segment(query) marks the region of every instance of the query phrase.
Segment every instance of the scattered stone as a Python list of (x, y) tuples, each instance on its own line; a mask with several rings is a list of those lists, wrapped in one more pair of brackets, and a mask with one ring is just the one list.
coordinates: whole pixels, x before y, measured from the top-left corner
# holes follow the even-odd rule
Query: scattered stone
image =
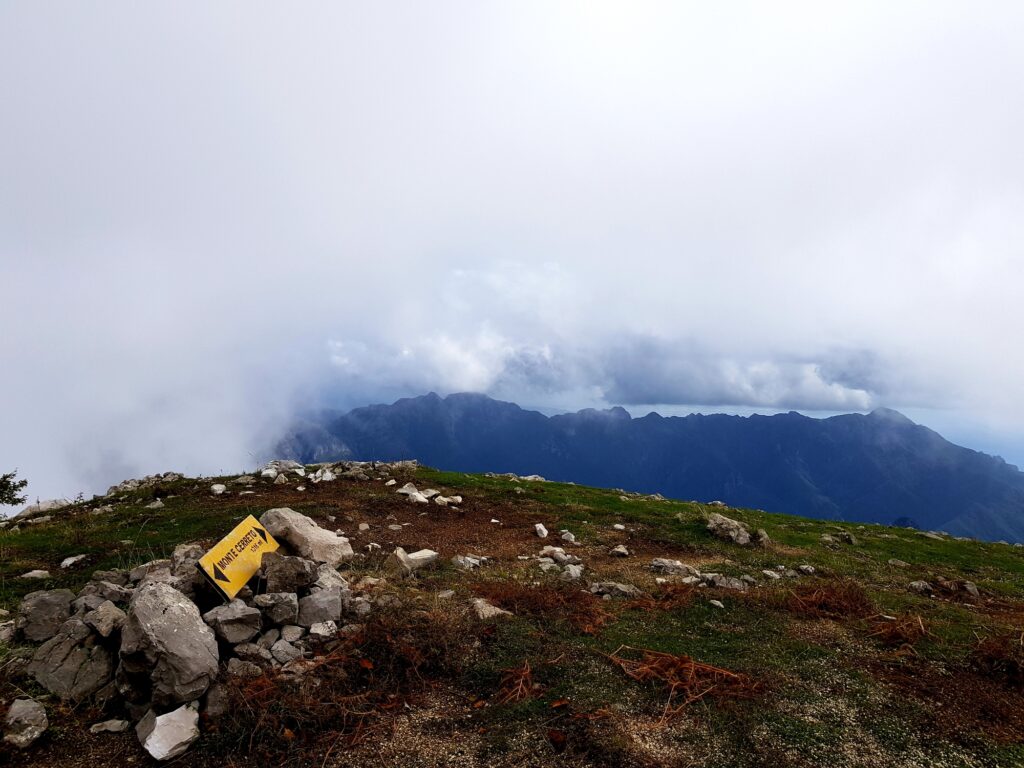
[(899, 568), (909, 568), (910, 564), (902, 560), (894, 558), (891, 558), (886, 562), (891, 566)]
[(249, 641), (260, 632), (262, 617), (260, 611), (256, 608), (251, 608), (239, 599), (233, 599), (229, 603), (215, 607), (202, 616), (203, 620), (214, 629), (217, 637), (226, 642), (233, 645)]
[(548, 535), (548, 531), (544, 525), (538, 522), (535, 526), (536, 535), (541, 538), (546, 538)]
[(144, 507), (147, 509), (162, 509), (165, 505), (161, 499), (157, 499)]
[(725, 605), (721, 601), (716, 599), (711, 599), (713, 600), (709, 600), (709, 604), (714, 607), (720, 609), (724, 609)]
[(590, 589), (591, 593), (605, 597), (609, 599), (635, 599), (643, 596), (643, 592), (637, 587), (633, 585), (615, 582), (597, 582), (590, 585)]
[(119, 631), (127, 619), (127, 614), (119, 608), (110, 600), (106, 600), (96, 608), (85, 614), (84, 619), (85, 623), (96, 631), (102, 638), (109, 638), (114, 632)]
[(801, 574), (806, 575), (813, 575), (816, 571), (815, 567), (808, 564), (798, 565), (797, 569)]
[(24, 638), (32, 642), (42, 642), (54, 637), (71, 614), (71, 605), (75, 598), (74, 593), (67, 589), (34, 591), (26, 595), (19, 607), (16, 626)]
[(37, 648), (27, 669), (40, 685), (63, 700), (77, 702), (82, 701), (98, 691), (112, 679), (114, 668), (113, 654), (106, 648), (99, 644), (87, 625), (79, 619), (72, 618), (63, 624), (58, 634)]
[(744, 591), (748, 588), (748, 584), (741, 579), (716, 573), (704, 573), (701, 577), (702, 582), (709, 587), (739, 591)]
[(43, 705), (31, 699), (26, 698), (14, 699), (9, 709), (5, 721), (5, 728), (4, 741), (19, 749), (26, 749), (42, 736), (49, 724)]
[(136, 726), (136, 733), (143, 748), (156, 760), (163, 761), (172, 759), (185, 753), (191, 745), (199, 738), (198, 713), (195, 704), (186, 704), (170, 712), (157, 716), (152, 708)]
[(90, 734), (113, 733), (121, 733), (126, 731), (130, 728), (130, 724), (129, 720), (115, 719), (108, 720), (93, 724), (89, 729)]
[(79, 555), (68, 557), (62, 560), (60, 564), (60, 568), (65, 570), (72, 567), (78, 563), (86, 559), (89, 556), (86, 554)]
[(338, 588), (332, 589), (325, 589), (300, 599), (298, 615), (295, 623), (308, 629), (314, 624), (329, 621), (340, 621), (343, 607), (342, 589)]
[(612, 526), (614, 530), (620, 531), (624, 531), (626, 530), (626, 526), (625, 525), (620, 523), (617, 523)]
[(281, 664), (286, 664), (302, 657), (302, 651), (286, 641), (280, 640), (273, 645), (270, 651), (274, 659)]
[(455, 555), (451, 561), (457, 569), (468, 571), (478, 568), (482, 565), (484, 559), (466, 555)]
[(742, 546), (750, 545), (751, 541), (749, 532), (744, 524), (717, 513), (713, 513), (708, 517), (707, 528), (713, 535), (719, 538), (731, 541)]
[(338, 633), (338, 628), (335, 621), (329, 621), (325, 622), (320, 622), (312, 625), (309, 630), (309, 634), (312, 639), (322, 641), (326, 641), (331, 639)]
[(567, 530), (562, 530), (560, 538), (568, 543), (573, 544), (577, 543), (576, 537), (573, 533)]
[(226, 485), (222, 484), (214, 484), (210, 486), (210, 492), (214, 495), (218, 496), (224, 494), (227, 490)]
[(630, 553), (628, 549), (623, 545), (618, 545), (610, 550), (610, 555), (616, 557), (629, 557)]
[(767, 569), (760, 571), (764, 576), (770, 580), (780, 580), (783, 576), (778, 572)]
[(335, 567), (351, 559), (354, 555), (348, 539), (322, 528), (311, 519), (288, 508), (279, 508), (267, 511), (260, 518), (261, 523), (278, 541), (284, 541), (301, 556), (319, 563), (325, 563)]
[(401, 577), (407, 577), (419, 570), (436, 562), (439, 556), (437, 552), (427, 549), (420, 550), (409, 554), (401, 547), (397, 547), (385, 563), (385, 568), (388, 572)]
[(261, 610), (270, 622), (280, 625), (288, 625), (293, 624), (297, 621), (299, 604), (299, 600), (297, 594), (293, 592), (275, 592), (258, 595), (254, 598), (254, 604)]
[(359, 524), (358, 529), (360, 532), (364, 532), (369, 531), (371, 526), (367, 523), (364, 522)]
[(294, 643), (303, 637), (305, 633), (305, 629), (296, 625), (287, 625), (281, 627), (280, 634), (280, 639), (290, 643)]
[(483, 598), (476, 598), (471, 601), (471, 605), (477, 617), (482, 620), (487, 620), (507, 616), (512, 616), (511, 612), (502, 609), (495, 606)]
[(72, 505), (72, 501), (61, 498), (41, 501), (26, 507), (18, 513), (12, 516), (10, 520), (23, 520), (37, 516), (45, 513), (58, 511)]
[(38, 580), (50, 578), (50, 573), (46, 570), (36, 569), (25, 573), (20, 576), (21, 579)]
[(970, 581), (964, 581), (961, 585), (962, 589), (967, 592), (974, 597), (980, 597), (980, 592), (976, 584)]
[(167, 584), (152, 583), (141, 586), (133, 596), (122, 632), (120, 655), (121, 663), (118, 673), (118, 688), (129, 701), (152, 701), (154, 706), (163, 707), (197, 700), (217, 677), (219, 656), (214, 631), (204, 623), (197, 607), (182, 593)]
[(583, 574), (584, 566), (577, 564), (566, 564), (563, 568), (563, 572), (561, 578), (566, 581), (577, 581), (581, 579)]
[(261, 565), (266, 581), (267, 593), (297, 592), (313, 585), (319, 577), (317, 564), (306, 558), (286, 556), (278, 552), (269, 552), (262, 556)]
[(402, 495), (409, 495), (420, 492), (412, 482), (408, 482), (395, 492)]
[(921, 580), (917, 580), (908, 584), (908, 589), (916, 593), (930, 595), (934, 591), (932, 586), (928, 582)]
[(822, 533), (820, 537), (821, 543), (830, 546), (838, 544), (837, 539), (830, 534), (826, 533)]
[(398, 482), (394, 479), (388, 479), (390, 480), (386, 481), (384, 485), (387, 487), (395, 486)]
[(655, 573), (670, 575), (699, 576), (700, 572), (695, 568), (685, 564), (678, 560), (674, 560), (663, 558), (656, 558), (651, 560), (650, 570)]

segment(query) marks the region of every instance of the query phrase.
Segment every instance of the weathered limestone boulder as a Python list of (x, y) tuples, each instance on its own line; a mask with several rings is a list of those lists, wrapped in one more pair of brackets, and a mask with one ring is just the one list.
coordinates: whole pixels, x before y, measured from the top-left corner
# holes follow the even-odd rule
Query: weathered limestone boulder
[(138, 588), (130, 603), (127, 620), (122, 630), (121, 663), (118, 673), (118, 687), (128, 700), (144, 701), (148, 692), (155, 707), (164, 707), (197, 700), (217, 677), (219, 657), (217, 643), (213, 630), (204, 623), (197, 607), (185, 595), (166, 584), (150, 583)]
[(10, 518), (12, 520), (23, 520), (47, 513), (57, 511), (71, 505), (72, 501), (61, 498), (42, 501), (36, 503), (28, 506)]
[(682, 561), (663, 558), (653, 558), (650, 565), (650, 570), (655, 573), (669, 575), (696, 576), (700, 575), (698, 569), (680, 562)]
[(283, 640), (279, 640), (269, 649), (275, 661), (283, 665), (302, 657), (302, 651), (297, 648), (289, 642)]
[(297, 619), (299, 602), (296, 594), (287, 592), (259, 594), (254, 599), (255, 605), (261, 610), (268, 620), (277, 625), (285, 625), (294, 624)]
[(314, 584), (319, 577), (317, 564), (306, 558), (286, 556), (276, 552), (269, 552), (262, 556), (261, 565), (266, 581), (267, 593), (296, 592), (306, 589)]
[(751, 543), (751, 537), (745, 525), (740, 522), (724, 516), (718, 513), (713, 513), (708, 517), (707, 528), (713, 535), (719, 538), (731, 541), (745, 547)]
[(89, 596), (94, 596), (100, 599), (100, 601), (110, 601), (116, 604), (127, 604), (133, 594), (133, 589), (107, 582), (99, 581), (101, 582), (92, 581), (85, 585), (78, 594), (79, 599)]
[(311, 639), (323, 642), (331, 639), (337, 634), (338, 630), (336, 622), (332, 621), (328, 621), (314, 624), (310, 627), (309, 634)]
[(336, 587), (340, 587), (343, 591), (348, 589), (348, 581), (333, 567), (326, 564), (320, 564), (317, 569), (317, 578), (313, 585), (314, 588), (325, 589)]
[(262, 617), (259, 609), (250, 607), (237, 598), (226, 604), (218, 606), (203, 614), (202, 618), (214, 631), (219, 638), (232, 645), (247, 642), (260, 632)]
[(260, 522), (277, 540), (286, 542), (297, 554), (318, 563), (324, 563), (336, 567), (352, 558), (354, 553), (348, 539), (333, 532), (322, 528), (311, 519), (288, 508), (276, 508), (268, 511), (261, 516)]
[(332, 588), (320, 591), (299, 600), (298, 618), (295, 624), (308, 629), (314, 624), (329, 621), (340, 621), (344, 603), (343, 593), (340, 588)]
[(742, 579), (716, 573), (704, 573), (701, 577), (702, 582), (709, 587), (734, 590), (739, 591), (745, 591), (748, 587), (748, 583)]
[(85, 614), (83, 620), (103, 638), (109, 637), (116, 631), (120, 630), (127, 618), (127, 614), (110, 601), (106, 600), (94, 609)]
[(64, 623), (57, 634), (37, 649), (27, 669), (40, 685), (63, 700), (72, 701), (82, 701), (96, 692), (112, 679), (114, 668), (113, 654), (99, 643), (84, 621), (73, 618)]
[(184, 705), (159, 717), (152, 709), (140, 720), (136, 727), (136, 733), (143, 748), (156, 760), (163, 761), (172, 759), (185, 753), (191, 744), (199, 738), (198, 713), (196, 705)]
[(62, 625), (71, 616), (71, 605), (75, 598), (74, 593), (66, 589), (34, 591), (26, 595), (19, 607), (16, 625), (24, 638), (33, 642), (42, 642), (56, 635)]
[(43, 705), (31, 699), (25, 698), (15, 699), (11, 705), (5, 718), (4, 741), (19, 749), (26, 749), (42, 736), (49, 724)]
[(561, 579), (565, 581), (577, 581), (582, 578), (584, 567), (578, 564), (566, 564), (563, 569)]
[(127, 731), (130, 726), (129, 720), (115, 719), (108, 720), (96, 723), (89, 727), (90, 734), (111, 733), (121, 733)]
[(433, 550), (425, 549), (408, 554), (403, 548), (397, 547), (385, 563), (385, 567), (389, 573), (402, 577), (407, 577), (419, 570), (432, 564), (437, 561), (439, 554)]
[(477, 617), (482, 620), (488, 620), (513, 615), (512, 613), (493, 605), (484, 598), (476, 598), (471, 601), (471, 605)]
[(62, 559), (59, 567), (63, 570), (71, 568), (88, 557), (87, 553), (73, 556)]
[(598, 582), (590, 585), (590, 589), (591, 593), (611, 599), (632, 599), (642, 597), (644, 592), (634, 585), (614, 582)]

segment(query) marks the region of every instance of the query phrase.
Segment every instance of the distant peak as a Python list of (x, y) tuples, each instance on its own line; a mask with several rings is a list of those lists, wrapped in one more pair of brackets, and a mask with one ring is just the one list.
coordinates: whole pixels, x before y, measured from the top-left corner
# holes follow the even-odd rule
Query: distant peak
[(914, 424), (914, 422), (899, 411), (889, 408), (883, 407), (879, 407), (870, 412), (869, 417), (877, 419), (907, 424)]

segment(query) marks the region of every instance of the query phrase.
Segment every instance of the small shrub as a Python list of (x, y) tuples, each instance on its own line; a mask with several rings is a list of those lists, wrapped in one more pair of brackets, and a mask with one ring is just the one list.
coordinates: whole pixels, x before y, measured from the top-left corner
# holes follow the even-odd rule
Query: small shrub
[(561, 619), (567, 621), (584, 634), (595, 634), (614, 617), (604, 606), (602, 600), (595, 595), (581, 590), (578, 586), (545, 584), (527, 585), (513, 581), (491, 581), (478, 583), (472, 587), (475, 593), (496, 605), (517, 615), (549, 621)]
[(875, 613), (874, 606), (861, 585), (851, 580), (825, 582), (820, 584), (802, 584), (788, 591), (781, 607), (796, 615), (812, 618), (865, 618)]
[(972, 651), (971, 662), (978, 671), (988, 677), (1000, 680), (1011, 687), (1024, 690), (1024, 632), (1017, 634), (1006, 634), (982, 638)]
[[(656, 651), (623, 646), (607, 657), (635, 681), (656, 683), (667, 689), (668, 695), (662, 719), (670, 719), (678, 715), (689, 705), (706, 698), (719, 699), (750, 699), (760, 693), (764, 686), (746, 675), (695, 661), (687, 655), (674, 655)], [(639, 659), (622, 656), (623, 652), (640, 655)]]

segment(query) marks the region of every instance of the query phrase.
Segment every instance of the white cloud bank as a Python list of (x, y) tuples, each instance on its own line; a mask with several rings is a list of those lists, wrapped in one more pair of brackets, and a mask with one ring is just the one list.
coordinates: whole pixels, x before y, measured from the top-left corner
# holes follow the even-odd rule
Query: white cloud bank
[(235, 470), (300, 407), (380, 401), (429, 390), (479, 390), (532, 405), (661, 404), (717, 409), (859, 409), (891, 405), (1024, 457), (1022, 309), (1024, 201), (1022, 8), (998, 3), (793, 4), (561, 3), (305, 4), (300, 8), (261, 3), (59, 6), (17, 0), (0, 5), (0, 442), (0, 470), (18, 466), (40, 496), (96, 490), (125, 476), (173, 468), (197, 471)]

